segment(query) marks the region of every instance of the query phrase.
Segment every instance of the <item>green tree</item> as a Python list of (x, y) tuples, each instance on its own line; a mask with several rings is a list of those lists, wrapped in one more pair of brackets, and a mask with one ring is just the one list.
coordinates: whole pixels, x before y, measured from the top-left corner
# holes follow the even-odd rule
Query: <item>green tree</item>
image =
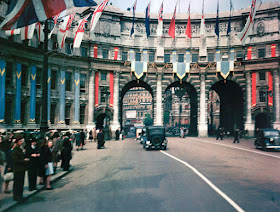
[(151, 126), (153, 124), (153, 120), (150, 114), (148, 113), (145, 114), (144, 125), (147, 126)]
[(170, 120), (170, 112), (168, 111), (164, 111), (164, 124), (168, 124)]

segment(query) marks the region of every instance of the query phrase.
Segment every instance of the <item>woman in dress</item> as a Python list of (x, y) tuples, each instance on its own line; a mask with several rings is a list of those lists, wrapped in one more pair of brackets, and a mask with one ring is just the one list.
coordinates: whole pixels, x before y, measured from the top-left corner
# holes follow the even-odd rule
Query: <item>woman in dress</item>
[(52, 148), (53, 144), (52, 140), (50, 140), (46, 142), (46, 145), (44, 149), (43, 147), (42, 155), (42, 159), (45, 167), (46, 183), (46, 190), (53, 190), (53, 189), (50, 184), (52, 174), (54, 173), (53, 165), (52, 152)]

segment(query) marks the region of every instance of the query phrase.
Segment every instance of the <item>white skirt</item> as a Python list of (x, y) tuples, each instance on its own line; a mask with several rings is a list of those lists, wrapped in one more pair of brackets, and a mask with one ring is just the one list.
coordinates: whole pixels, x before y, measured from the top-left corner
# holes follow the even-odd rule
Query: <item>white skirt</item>
[(46, 170), (46, 175), (49, 176), (47, 175), (52, 175), (54, 172), (53, 166), (53, 162), (49, 162), (48, 165), (47, 169)]

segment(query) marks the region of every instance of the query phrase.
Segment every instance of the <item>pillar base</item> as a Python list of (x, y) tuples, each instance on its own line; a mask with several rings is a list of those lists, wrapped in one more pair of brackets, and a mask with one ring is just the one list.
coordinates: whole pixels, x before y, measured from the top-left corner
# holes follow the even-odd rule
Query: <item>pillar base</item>
[(29, 122), (28, 124), (28, 128), (38, 128), (38, 124), (37, 126), (36, 122)]
[(244, 125), (244, 129), (247, 130), (248, 130), (248, 136), (250, 137), (254, 137), (255, 135), (254, 136), (255, 132), (255, 125), (252, 123), (245, 123)]
[(13, 126), (13, 128), (22, 128), (22, 124), (20, 123), (14, 123)]
[(273, 128), (279, 130), (280, 130), (280, 122), (273, 122)]
[(198, 137), (208, 137), (208, 127), (207, 123), (199, 123), (198, 126)]

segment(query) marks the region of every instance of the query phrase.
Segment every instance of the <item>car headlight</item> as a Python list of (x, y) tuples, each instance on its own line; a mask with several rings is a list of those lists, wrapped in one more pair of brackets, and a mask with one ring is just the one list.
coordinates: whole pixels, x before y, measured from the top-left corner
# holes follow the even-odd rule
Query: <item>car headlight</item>
[(146, 141), (146, 144), (150, 144), (151, 142), (150, 141)]
[(273, 141), (273, 138), (270, 138), (270, 141)]

